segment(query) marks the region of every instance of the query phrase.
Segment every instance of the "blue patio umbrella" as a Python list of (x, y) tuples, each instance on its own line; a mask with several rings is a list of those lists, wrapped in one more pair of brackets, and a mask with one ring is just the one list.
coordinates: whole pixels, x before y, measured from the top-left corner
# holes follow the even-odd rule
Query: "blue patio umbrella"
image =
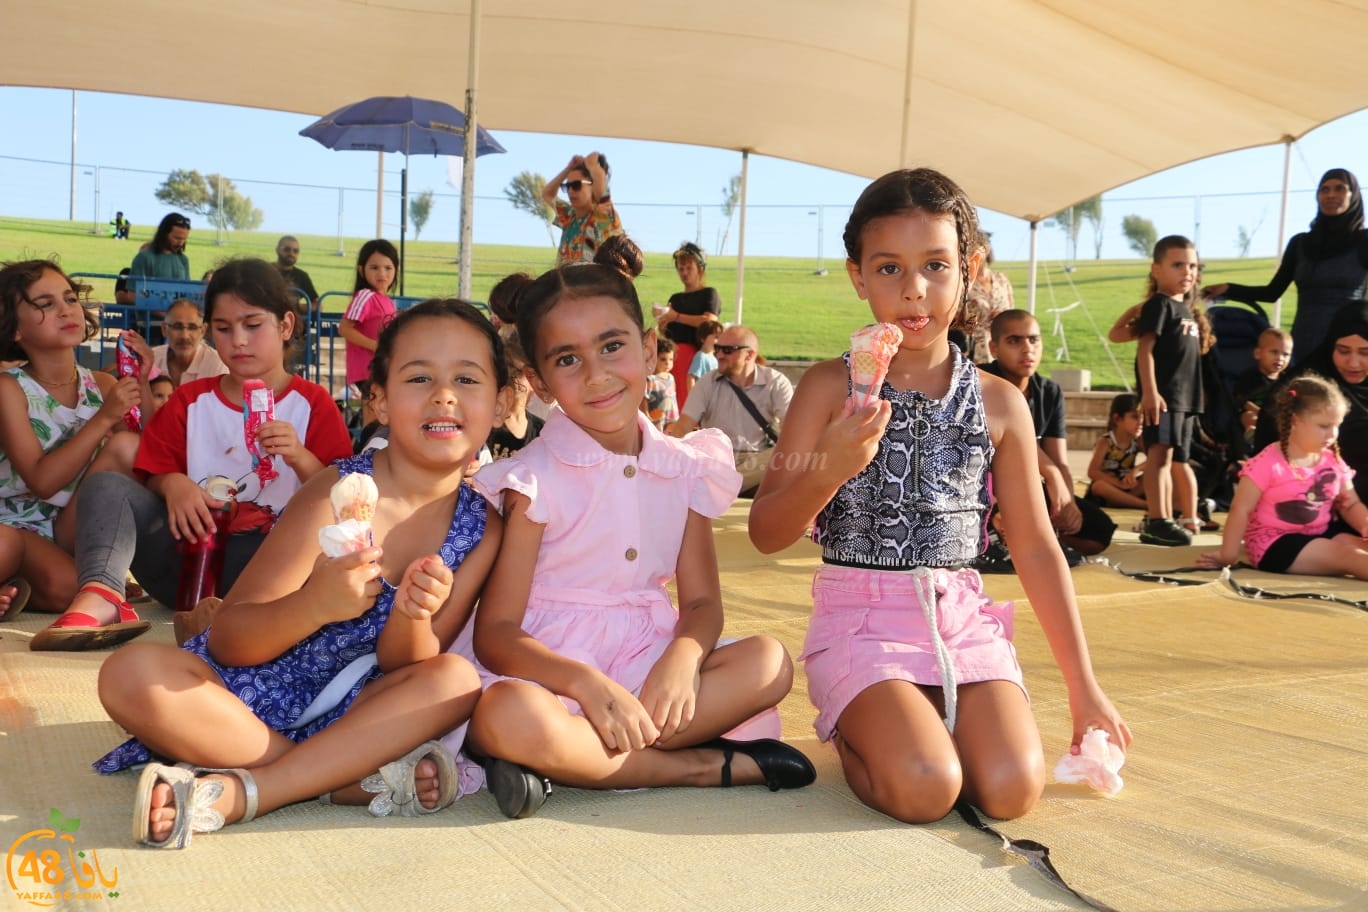
[[(444, 102), (412, 97), (377, 96), (339, 108), (300, 131), (300, 135), (313, 139), (328, 148), (336, 150), (399, 152), (405, 155), (405, 165), (401, 173), (401, 194), (400, 293), (403, 294), (403, 264), (408, 212), (407, 159), (410, 154), (463, 156), (466, 119), (462, 111)], [(476, 137), (476, 156), (507, 151), (487, 130), (478, 127)]]

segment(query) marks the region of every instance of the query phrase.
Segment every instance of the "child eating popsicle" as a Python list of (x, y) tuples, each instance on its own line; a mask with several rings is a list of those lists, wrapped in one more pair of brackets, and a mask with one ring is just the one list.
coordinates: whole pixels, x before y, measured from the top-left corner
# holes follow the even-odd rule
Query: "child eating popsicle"
[[(204, 488), (209, 479), (222, 476), (234, 483), (236, 507), (218, 591), (225, 592), (261, 544), (279, 512), (298, 488), (332, 461), (350, 454), (350, 439), (340, 414), (327, 389), (290, 373), (288, 357), (295, 320), (295, 304), (276, 267), (259, 259), (238, 259), (219, 267), (206, 291), (206, 315), (215, 344), (230, 373), (183, 383), (147, 423), (133, 469), (143, 482), (109, 471), (87, 477), (76, 526), (75, 559), (80, 590), (64, 614), (29, 642), (33, 650), (80, 650), (106, 648), (140, 635), (148, 626), (124, 599), (124, 579), (130, 569), (158, 602), (175, 605), (180, 579), (179, 542), (195, 542), (217, 531), (214, 512), (225, 505)], [(249, 441), (244, 422), (244, 387), (257, 380), (273, 393), (273, 419), (257, 423)], [(249, 444), (271, 458), (278, 475), (264, 481), (254, 466)]]
[(844, 233), (848, 276), (877, 321), (896, 324), (903, 336), (875, 400), (852, 410), (849, 399), (858, 376), (853, 356), (821, 362), (804, 374), (748, 520), (751, 540), (762, 553), (779, 552), (812, 528), (824, 561), (815, 574), (813, 613), (803, 654), (819, 738), (833, 743), (852, 791), (869, 806), (905, 822), (938, 821), (963, 797), (991, 816), (1008, 820), (1025, 814), (1042, 795), (1045, 773), (1043, 750), (1012, 643), (1012, 606), (985, 597), (978, 573), (965, 565), (982, 551), (991, 490), (1002, 504), (1003, 531), (1018, 565), (1020, 579), (1067, 683), (1073, 720), (1071, 753), (1078, 753), (1086, 728), (1101, 729), (1123, 751), (1131, 741), (1129, 729), (1095, 680), (1068, 572), (1038, 492), (1033, 425), (1023, 397), (1011, 384), (983, 374), (948, 339), (982, 259), (976, 211), (959, 186), (932, 169), (891, 172), (870, 185), (856, 202)]

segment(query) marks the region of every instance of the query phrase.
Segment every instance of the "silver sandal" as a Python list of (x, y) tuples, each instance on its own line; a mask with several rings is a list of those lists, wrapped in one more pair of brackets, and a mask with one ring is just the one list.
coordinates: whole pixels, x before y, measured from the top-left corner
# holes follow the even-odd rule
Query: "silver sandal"
[[(381, 767), (378, 772), (364, 778), (359, 784), (363, 790), (376, 796), (368, 805), (369, 812), (376, 817), (389, 816), (397, 811), (398, 815), (411, 817), (434, 813), (451, 805), (457, 796), (459, 775), (456, 762), (450, 751), (438, 741), (428, 741), (415, 748), (403, 757)], [(417, 763), (427, 757), (436, 763), (439, 795), (436, 805), (430, 808), (423, 806), (416, 796), (415, 772)]]
[[(251, 822), (258, 812), (258, 792), (252, 773), (244, 769), (214, 769), (193, 767), (183, 764), (172, 766), (152, 762), (143, 769), (135, 794), (132, 832), (136, 842), (155, 848), (187, 848), (193, 834), (217, 831), (226, 823), (223, 815), (211, 806), (225, 793), (222, 781), (201, 779), (201, 773), (224, 773), (236, 776), (243, 786), (246, 810), (237, 823)], [(153, 790), (160, 781), (171, 787), (177, 813), (171, 833), (163, 841), (156, 841), (150, 836), (151, 825), (149, 819)]]

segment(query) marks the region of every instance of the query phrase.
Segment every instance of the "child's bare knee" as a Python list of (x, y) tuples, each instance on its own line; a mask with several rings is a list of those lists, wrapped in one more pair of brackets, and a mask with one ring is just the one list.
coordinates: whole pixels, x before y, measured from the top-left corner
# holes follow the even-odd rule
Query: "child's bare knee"
[(1044, 771), (1041, 763), (1002, 763), (989, 770), (981, 782), (974, 783), (970, 797), (974, 804), (986, 814), (997, 819), (1008, 820), (1022, 817), (1033, 808), (1043, 793), (1044, 785)]
[(962, 773), (958, 764), (951, 762), (937, 762), (924, 759), (910, 759), (905, 763), (893, 765), (880, 770), (870, 770), (871, 782), (878, 809), (902, 822), (918, 824), (934, 822), (946, 816), (957, 800), (963, 786)]

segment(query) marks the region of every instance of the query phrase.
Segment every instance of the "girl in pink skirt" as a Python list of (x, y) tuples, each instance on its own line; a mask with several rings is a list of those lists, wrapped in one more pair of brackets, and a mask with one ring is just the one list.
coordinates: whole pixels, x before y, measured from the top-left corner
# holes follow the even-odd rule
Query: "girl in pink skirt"
[[(729, 442), (719, 431), (701, 431), (681, 440), (662, 434), (639, 410), (656, 352), (655, 333), (644, 333), (640, 302), (629, 278), (603, 265), (578, 265), (548, 272), (524, 289), (515, 304), (518, 335), (529, 360), (528, 376), (538, 396), (558, 402), (537, 439), (516, 454), (479, 470), (473, 486), (501, 508), (506, 524), (500, 551), (474, 622), (473, 646), (487, 684), (471, 724), (469, 743), (485, 755), (489, 786), (507, 816), (529, 816), (544, 802), (551, 781), (584, 788), (766, 784), (773, 790), (806, 786), (816, 773), (804, 755), (779, 741), (777, 706), (792, 686), (792, 661), (780, 642), (760, 635), (721, 645), (723, 609), (710, 520), (728, 510), (740, 487)], [(665, 588), (673, 577), (677, 582), (678, 610)]]
[(1013, 561), (1069, 688), (1075, 754), (1086, 728), (1099, 727), (1124, 748), (1132, 740), (1127, 727), (1094, 678), (1068, 571), (1041, 500), (1033, 423), (1019, 390), (976, 369), (948, 339), (982, 260), (976, 210), (956, 184), (933, 170), (891, 172), (863, 191), (844, 232), (849, 277), (877, 321), (898, 326), (902, 338), (874, 401), (860, 408), (848, 404), (852, 389), (849, 355), (816, 365), (803, 376), (748, 522), (751, 539), (766, 554), (789, 546), (810, 528), (824, 555), (813, 584), (814, 610), (803, 654), (820, 738), (834, 742), (851, 788), (865, 804), (908, 823), (938, 821), (963, 796), (993, 817), (1013, 819), (1029, 810), (1043, 792), (1045, 760), (1012, 642), (1012, 605), (991, 603), (969, 563), (985, 549), (985, 520), (995, 492)]

